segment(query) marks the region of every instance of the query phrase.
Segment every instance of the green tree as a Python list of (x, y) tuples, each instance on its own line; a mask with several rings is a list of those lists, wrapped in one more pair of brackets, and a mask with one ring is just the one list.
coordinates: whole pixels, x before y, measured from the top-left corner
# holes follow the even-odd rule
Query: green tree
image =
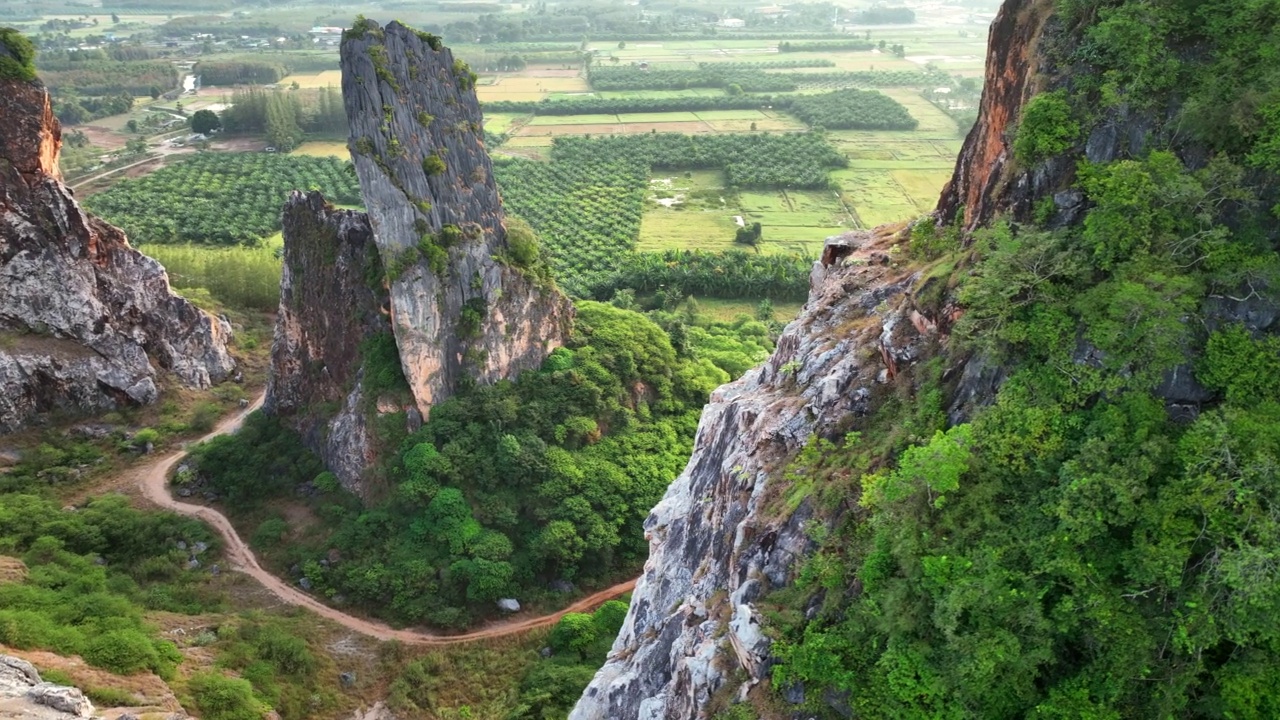
[(588, 651), (595, 642), (598, 636), (598, 628), (590, 614), (580, 613), (568, 613), (560, 619), (552, 633), (550, 641), (553, 648), (560, 650), (572, 650), (578, 652), (581, 660), (585, 662), (588, 656)]
[(14, 28), (0, 28), (0, 59), (0, 79), (31, 81), (37, 77), (34, 62), (36, 52), (33, 43), (25, 36)]
[(202, 109), (195, 112), (191, 117), (189, 123), (193, 132), (203, 134), (210, 134), (215, 131), (221, 129), (222, 125), (221, 120), (215, 112), (206, 109)]
[(1029, 101), (1023, 110), (1013, 147), (1015, 156), (1019, 162), (1029, 165), (1042, 161), (1066, 150), (1076, 141), (1080, 134), (1080, 125), (1073, 117), (1065, 92), (1060, 91), (1037, 95)]

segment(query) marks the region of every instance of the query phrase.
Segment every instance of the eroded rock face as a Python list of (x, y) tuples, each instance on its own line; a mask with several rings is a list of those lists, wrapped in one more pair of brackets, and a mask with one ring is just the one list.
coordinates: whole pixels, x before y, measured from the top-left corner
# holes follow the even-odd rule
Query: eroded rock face
[(294, 192), (285, 204), (282, 216), (284, 252), (280, 302), (272, 350), (272, 361), (264, 407), (297, 431), (349, 491), (361, 493), (363, 472), (374, 461), (374, 443), (367, 424), (377, 399), (364, 397), (360, 345), (373, 335), (390, 331), (387, 294), (383, 286), (383, 271), (367, 214), (330, 207), (319, 192)]
[(790, 583), (797, 561), (813, 549), (804, 525), (813, 515), (807, 500), (790, 512), (780, 502), (782, 465), (814, 435), (831, 436), (843, 433), (850, 418), (865, 416), (907, 371), (926, 356), (938, 337), (937, 323), (917, 312), (910, 297), (917, 277), (881, 263), (891, 233), (858, 231), (828, 241), (827, 263), (814, 264), (809, 302), (784, 332), (770, 360), (714, 393), (701, 418), (692, 459), (644, 524), (651, 552), (613, 651), (572, 712), (571, 720), (671, 720), (706, 717), (707, 702), (724, 684), (736, 665), (750, 679), (733, 693), (744, 693), (767, 676), (770, 665), (769, 644), (752, 603), (767, 591)]
[(538, 286), (508, 262), (503, 212), (482, 137), (481, 116), (470, 73), (437, 39), (394, 22), (382, 29), (370, 21), (344, 36), (341, 51), (344, 99), (352, 133), (349, 143), (378, 248), (389, 271), (391, 318), (404, 372), (420, 411), (425, 415), (432, 405), (452, 395), (465, 377), (486, 384), (538, 366), (548, 353), (563, 342), (572, 319), (572, 305), (556, 290)]
[(51, 113), (47, 91), (39, 82), (0, 81), (0, 153), (0, 291), (0, 432), (16, 431), (46, 412), (84, 414), (155, 401), (158, 396), (157, 369), (167, 371), (186, 386), (202, 388), (223, 380), (235, 367), (227, 348), (231, 326), (206, 314), (171, 291), (164, 268), (131, 247), (122, 231), (84, 212), (60, 180), (57, 165), (61, 129)]
[[(1041, 44), (1054, 4), (1045, 0), (1006, 0), (989, 30), (985, 82), (977, 121), (964, 143), (951, 180), (942, 192), (937, 212), (949, 223), (963, 210), (965, 228), (969, 230), (985, 225), (1005, 211), (1029, 213), (1032, 198), (1043, 196), (1043, 190), (1034, 193), (1029, 186), (1035, 180), (1036, 169), (1016, 168), (1012, 157), (1013, 128), (1020, 118), (1023, 106), (1037, 91), (1036, 78), (1046, 70), (1047, 55)], [(1074, 165), (1060, 168), (1039, 168), (1039, 182), (1047, 186), (1056, 184), (1059, 175), (1074, 173)]]
[(94, 717), (94, 707), (79, 689), (43, 682), (37, 670), (28, 662), (12, 656), (0, 655), (0, 718), (15, 718), (25, 720), (63, 720)]

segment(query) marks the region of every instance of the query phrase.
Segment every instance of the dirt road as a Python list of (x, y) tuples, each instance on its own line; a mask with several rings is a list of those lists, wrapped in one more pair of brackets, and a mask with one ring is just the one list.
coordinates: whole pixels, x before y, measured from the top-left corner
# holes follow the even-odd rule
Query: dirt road
[[(383, 640), (396, 640), (413, 645), (445, 645), (465, 643), (516, 634), (552, 625), (567, 613), (589, 611), (606, 601), (633, 590), (636, 580), (621, 583), (586, 597), (553, 614), (526, 618), (516, 617), (486, 626), (479, 630), (459, 635), (442, 635), (411, 630), (398, 630), (375, 621), (348, 615), (323, 603), (260, 567), (255, 557), (226, 517), (213, 508), (177, 501), (168, 492), (167, 478), (171, 469), (186, 456), (186, 452), (178, 451), (139, 468), (139, 484), (145, 498), (164, 509), (203, 520), (221, 535), (225, 543), (225, 556), (233, 568), (252, 577), (283, 602), (304, 608), (354, 631)], [(261, 394), (248, 409), (223, 421), (201, 441), (220, 435), (235, 432), (241, 425), (247, 415), (261, 406), (264, 398)]]

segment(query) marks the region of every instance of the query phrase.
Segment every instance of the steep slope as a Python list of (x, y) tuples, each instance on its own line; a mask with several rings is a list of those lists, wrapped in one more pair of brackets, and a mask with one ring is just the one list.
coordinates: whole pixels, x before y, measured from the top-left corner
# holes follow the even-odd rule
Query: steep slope
[(500, 200), (482, 139), (481, 116), (474, 90), (474, 75), (436, 38), (393, 22), (384, 28), (362, 18), (344, 37), (341, 50), (343, 93), (351, 128), (350, 147), (376, 240), (389, 279), (391, 319), (404, 373), (419, 408), (424, 414), (466, 382), (489, 383), (538, 366), (550, 351), (562, 344), (573, 316), (569, 300), (526, 268), (531, 259), (526, 247), (510, 247)]
[(377, 400), (366, 393), (361, 349), (380, 335), (390, 336), (387, 298), (382, 279), (383, 272), (367, 214), (328, 206), (319, 192), (294, 192), (286, 203), (282, 214), (284, 257), (280, 302), (272, 350), (272, 362), (264, 408), (294, 429), (348, 490), (360, 492), (363, 471), (374, 462), (374, 444), (368, 424)]
[(694, 456), (645, 524), (652, 551), (614, 650), (573, 711), (573, 718), (805, 717), (1268, 717), (1280, 714), (1273, 691), (1280, 655), (1271, 618), (1280, 610), (1280, 571), (1268, 559), (1280, 537), (1275, 459), (1280, 456), (1280, 203), (1279, 15), (1273, 3), (1008, 0), (994, 24), (982, 111), (935, 216), (905, 232), (835, 238), (814, 271), (810, 300), (767, 364), (717, 392), (701, 420)]
[(887, 251), (895, 239), (894, 227), (877, 232), (856, 231), (830, 240), (812, 275), (810, 299), (798, 318), (785, 329), (770, 360), (714, 393), (702, 415), (692, 459), (644, 524), (651, 554), (632, 599), (630, 611), (610, 657), (572, 713), (571, 718), (690, 718), (704, 715), (713, 695), (728, 683), (744, 692), (769, 675), (769, 643), (754, 605), (768, 590), (789, 585), (797, 562), (815, 547), (805, 528), (815, 509), (807, 499), (794, 504), (780, 494), (779, 473), (812, 436), (834, 437), (883, 402), (895, 383), (909, 384), (914, 365), (938, 339), (935, 323), (914, 310), (911, 294), (919, 278), (911, 270), (889, 265)]
[[(0, 79), (0, 114), (6, 126), (0, 138), (0, 333), (0, 432), (15, 431), (47, 412), (88, 413), (153, 402), (158, 398), (157, 366), (187, 386), (202, 388), (225, 379), (235, 367), (227, 348), (230, 324), (209, 316), (172, 292), (163, 267), (130, 247), (122, 231), (84, 212), (61, 181), (57, 164), (62, 135), (45, 87), (36, 80)], [(0, 43), (0, 56), (10, 52)]]

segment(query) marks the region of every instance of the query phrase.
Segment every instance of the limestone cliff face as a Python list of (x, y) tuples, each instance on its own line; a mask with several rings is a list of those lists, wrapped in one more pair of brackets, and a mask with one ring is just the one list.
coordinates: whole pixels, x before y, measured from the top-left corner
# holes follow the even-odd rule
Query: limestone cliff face
[(538, 366), (549, 352), (562, 343), (572, 319), (572, 306), (560, 292), (539, 286), (506, 261), (507, 248), (502, 207), (482, 139), (481, 116), (470, 71), (433, 37), (393, 22), (383, 28), (367, 20), (345, 35), (341, 49), (344, 100), (351, 128), (349, 143), (376, 241), (389, 276), (391, 320), (405, 374), (419, 409), (426, 415), (432, 405), (450, 396), (466, 378), (485, 384)]
[(806, 501), (789, 513), (780, 502), (779, 470), (811, 437), (843, 434), (849, 419), (863, 416), (929, 352), (939, 335), (937, 323), (917, 310), (912, 295), (919, 278), (890, 264), (887, 251), (895, 233), (889, 230), (857, 231), (832, 239), (812, 274), (810, 299), (798, 318), (787, 327), (769, 361), (715, 392), (702, 415), (691, 460), (645, 523), (651, 554), (634, 593), (626, 621), (608, 659), (571, 714), (572, 720), (669, 720), (706, 717), (708, 701), (739, 667), (748, 679), (733, 691), (744, 694), (768, 675), (770, 646), (751, 603), (767, 591), (790, 583), (798, 559), (812, 549), (804, 525), (814, 514)]
[(265, 408), (297, 431), (347, 489), (360, 492), (363, 472), (374, 460), (374, 444), (367, 423), (374, 399), (365, 397), (360, 343), (381, 332), (390, 332), (386, 292), (382, 285), (382, 268), (367, 214), (330, 207), (319, 192), (294, 192), (283, 209), (284, 258), (280, 302), (273, 345)]
[(1052, 3), (1044, 0), (1009, 0), (1004, 3), (989, 30), (985, 83), (977, 122), (964, 143), (951, 180), (943, 190), (938, 210), (949, 223), (963, 210), (966, 230), (975, 228), (1010, 210), (1029, 211), (1032, 179), (1024, 169), (1015, 168), (1012, 156), (1012, 134), (1024, 105), (1038, 89), (1035, 79), (1043, 70), (1047, 61), (1040, 42), (1052, 10)]
[(13, 432), (48, 412), (79, 414), (156, 401), (158, 395), (157, 370), (167, 371), (186, 386), (202, 388), (223, 380), (235, 367), (226, 345), (231, 333), (229, 323), (210, 317), (171, 291), (164, 268), (130, 247), (123, 232), (84, 212), (61, 181), (57, 166), (61, 134), (46, 90), (39, 82), (0, 81), (0, 272), (0, 420), (0, 432)]

